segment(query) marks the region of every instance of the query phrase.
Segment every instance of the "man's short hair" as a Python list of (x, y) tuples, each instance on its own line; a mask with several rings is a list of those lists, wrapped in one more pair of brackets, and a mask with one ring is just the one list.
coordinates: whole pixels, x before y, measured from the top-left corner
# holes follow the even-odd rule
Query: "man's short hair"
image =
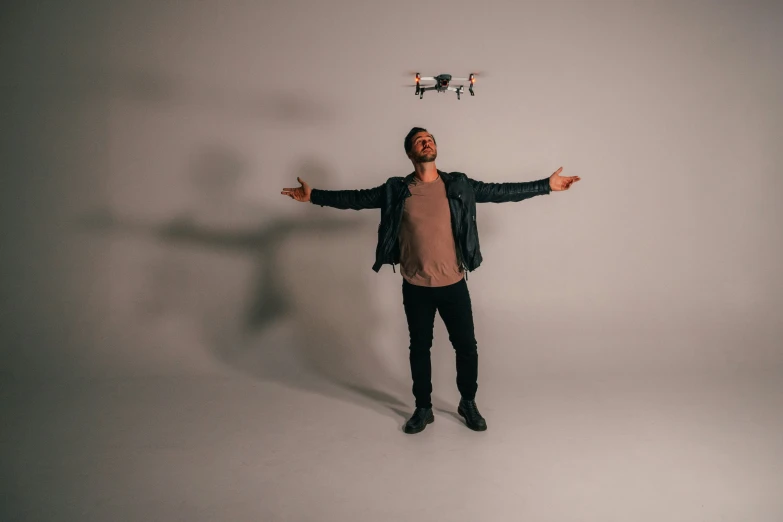
[[(413, 127), (406, 136), (404, 142), (404, 146), (406, 154), (408, 154), (412, 148), (412, 140), (414, 135), (420, 132), (428, 132), (427, 129), (419, 127)], [(435, 142), (434, 136), (432, 136), (433, 142)]]

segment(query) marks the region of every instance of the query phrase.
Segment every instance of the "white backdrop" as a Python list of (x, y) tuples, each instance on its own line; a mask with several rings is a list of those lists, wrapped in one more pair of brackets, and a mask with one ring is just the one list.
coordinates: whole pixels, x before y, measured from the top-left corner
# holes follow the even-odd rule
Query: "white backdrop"
[[(481, 206), (478, 217), (485, 264), (470, 276), (483, 381), (505, 374), (666, 371), (768, 367), (783, 362), (780, 315), (783, 311), (780, 149), (783, 133), (781, 8), (770, 3), (705, 3), (525, 2), (214, 2), (173, 5), (151, 2), (62, 6), (59, 10), (16, 7), (3, 30), (4, 93), (3, 288), (3, 369), (14, 374), (203, 374), (233, 369), (284, 382), (305, 383), (312, 372), (340, 382), (395, 379), (407, 386), (407, 335), (397, 272), (372, 273), (378, 213), (345, 211), (298, 204), (279, 194), (300, 176), (319, 189), (367, 188), (412, 170), (403, 150), (403, 137), (412, 126), (428, 127), (439, 143), (438, 167), (488, 181), (527, 181), (547, 177), (559, 167), (583, 179), (570, 190), (517, 203)], [(428, 93), (421, 101), (409, 87), (416, 70), (424, 74), (480, 72), (475, 97)], [(451, 387), (453, 361), (443, 323), (436, 321), (435, 380)]]

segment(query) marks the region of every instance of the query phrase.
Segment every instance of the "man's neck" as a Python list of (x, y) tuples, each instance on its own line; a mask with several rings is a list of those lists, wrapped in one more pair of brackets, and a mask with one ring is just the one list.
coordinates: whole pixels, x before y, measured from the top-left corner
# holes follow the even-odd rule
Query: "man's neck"
[(415, 172), (415, 176), (421, 181), (425, 183), (435, 181), (439, 175), (436, 167), (434, 162), (427, 162), (423, 163), (414, 163)]

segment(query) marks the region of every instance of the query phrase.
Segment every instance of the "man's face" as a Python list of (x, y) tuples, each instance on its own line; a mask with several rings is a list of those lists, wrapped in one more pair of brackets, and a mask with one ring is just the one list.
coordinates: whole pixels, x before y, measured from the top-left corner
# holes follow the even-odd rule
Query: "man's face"
[(431, 133), (421, 131), (413, 136), (412, 143), (412, 147), (409, 156), (414, 162), (418, 163), (431, 162), (435, 160), (437, 156), (437, 147)]

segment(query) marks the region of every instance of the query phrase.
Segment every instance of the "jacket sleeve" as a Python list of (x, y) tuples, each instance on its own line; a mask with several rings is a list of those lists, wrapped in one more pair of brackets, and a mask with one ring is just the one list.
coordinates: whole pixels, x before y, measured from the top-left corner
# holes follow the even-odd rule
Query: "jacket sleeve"
[(380, 185), (369, 189), (347, 190), (333, 190), (311, 189), (310, 200), (312, 204), (331, 207), (339, 209), (350, 209), (357, 210), (381, 208), (384, 192), (384, 185)]
[(549, 194), (551, 190), (548, 177), (536, 181), (520, 182), (494, 183), (487, 183), (469, 178), (467, 179), (472, 186), (475, 196), (476, 203), (493, 203), (518, 202), (536, 196)]

